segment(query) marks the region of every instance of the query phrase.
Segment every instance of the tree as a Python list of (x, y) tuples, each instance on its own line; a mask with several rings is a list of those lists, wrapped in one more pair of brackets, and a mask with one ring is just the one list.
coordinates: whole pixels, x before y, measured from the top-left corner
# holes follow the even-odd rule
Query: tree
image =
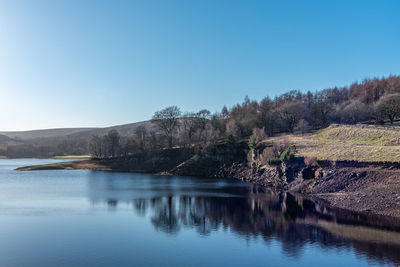
[(239, 127), (237, 122), (233, 119), (231, 119), (227, 122), (226, 127), (226, 133), (229, 135), (227, 136), (232, 138), (232, 137), (237, 140), (241, 138), (241, 132), (240, 127)]
[(287, 103), (282, 105), (279, 109), (279, 115), (284, 122), (289, 132), (292, 133), (294, 132), (294, 127), (295, 127), (302, 116), (302, 111), (301, 113), (302, 108), (300, 103), (294, 102), (290, 103)]
[(153, 130), (151, 130), (149, 134), (149, 148), (152, 150), (156, 150), (158, 147), (159, 146), (158, 141), (157, 135), (155, 131)]
[(207, 109), (203, 109), (198, 112), (194, 113), (187, 113), (183, 116), (182, 120), (183, 128), (183, 132), (182, 133), (184, 138), (189, 145), (191, 145), (196, 133), (197, 133), (198, 137), (198, 141), (203, 139), (203, 134), (206, 129), (206, 125), (210, 120), (211, 116), (211, 112)]
[(299, 131), (303, 136), (306, 133), (310, 132), (311, 128), (308, 122), (304, 119), (300, 119), (298, 123), (297, 122), (296, 131)]
[(102, 146), (102, 141), (103, 143), (102, 137), (101, 137), (97, 135), (94, 135), (90, 138), (89, 143), (89, 151), (90, 155), (94, 158), (101, 158), (103, 157)]
[(258, 119), (258, 123), (260, 127), (264, 128), (266, 133), (270, 136), (274, 136), (273, 135), (275, 129), (276, 119), (276, 115), (273, 109), (273, 102), (268, 98), (264, 98), (260, 103), (259, 108)]
[(142, 152), (145, 150), (147, 137), (148, 136), (148, 132), (146, 126), (142, 125), (139, 125), (135, 130), (135, 134), (138, 142), (139, 148)]
[(363, 120), (369, 119), (368, 118), (370, 113), (369, 111), (369, 107), (365, 104), (358, 100), (354, 100), (347, 105), (343, 108), (342, 116), (341, 120), (346, 123), (356, 124), (357, 123)]
[(253, 130), (251, 137), (250, 135), (249, 144), (249, 148), (253, 149), (257, 147), (257, 145), (261, 142), (266, 138), (265, 133), (265, 132), (264, 128), (260, 128), (255, 127)]
[(186, 113), (182, 121), (183, 127), (183, 132), (184, 138), (183, 138), (189, 146), (192, 144), (192, 141), (195, 133), (197, 129), (197, 125), (196, 118), (194, 113)]
[(196, 113), (195, 114), (195, 122), (198, 134), (198, 138), (201, 140), (203, 140), (203, 134), (206, 129), (206, 126), (208, 122), (209, 122), (211, 117), (211, 113), (210, 111), (206, 109), (203, 109)]
[(119, 151), (120, 140), (120, 136), (118, 132), (114, 129), (113, 129), (108, 132), (108, 133), (105, 137), (105, 138), (107, 145), (109, 154), (108, 155), (112, 157), (115, 157), (117, 154), (118, 149)]
[(331, 111), (331, 107), (329, 102), (325, 100), (323, 96), (317, 96), (320, 98), (313, 104), (311, 114), (314, 129), (315, 128), (321, 128), (325, 127), (329, 125), (329, 115)]
[(152, 119), (152, 123), (156, 124), (163, 135), (167, 140), (168, 144), (168, 147), (171, 148), (173, 144), (173, 140), (174, 134), (177, 129), (179, 126), (179, 119), (181, 115), (181, 113), (180, 109), (176, 106), (171, 106), (156, 112), (155, 113)]
[(222, 110), (221, 111), (221, 118), (223, 119), (227, 119), (229, 116), (229, 112), (226, 106), (223, 106)]
[(126, 157), (130, 154), (136, 152), (137, 148), (137, 146), (136, 142), (133, 137), (122, 137), (120, 141), (120, 151), (122, 156)]
[(400, 116), (400, 94), (389, 94), (381, 97), (375, 106), (375, 111), (377, 115), (382, 117), (385, 118), (385, 117), (389, 119), (391, 124), (392, 124), (396, 117)]

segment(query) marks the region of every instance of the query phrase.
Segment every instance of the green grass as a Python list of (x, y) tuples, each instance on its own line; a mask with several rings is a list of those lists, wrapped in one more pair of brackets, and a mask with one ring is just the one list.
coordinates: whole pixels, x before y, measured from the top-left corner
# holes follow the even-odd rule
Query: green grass
[(287, 139), (290, 144), (296, 146), (296, 155), (304, 157), (314, 157), (319, 160), (330, 160), (334, 161), (341, 160), (353, 160), (362, 162), (376, 162), (380, 161), (393, 162), (400, 162), (400, 132), (399, 128), (391, 127), (386, 127), (339, 125), (332, 125), (329, 127), (321, 130), (313, 134), (303, 136), (299, 135), (288, 135), (267, 139), (271, 142)]
[(389, 127), (382, 128), (371, 126), (365, 126), (335, 125), (331, 125), (331, 126), (318, 132), (314, 137), (317, 141), (343, 142), (348, 144), (367, 145), (391, 146), (395, 146), (400, 145), (400, 131), (395, 128), (387, 128)]

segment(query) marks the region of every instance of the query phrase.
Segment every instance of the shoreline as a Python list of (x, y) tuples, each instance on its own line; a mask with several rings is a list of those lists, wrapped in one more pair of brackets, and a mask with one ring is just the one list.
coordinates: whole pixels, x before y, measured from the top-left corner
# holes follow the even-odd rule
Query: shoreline
[[(295, 164), (286, 166), (282, 174), (282, 166), (272, 167), (261, 171), (242, 164), (234, 164), (228, 168), (222, 169), (214, 175), (206, 175), (209, 177), (220, 178), (237, 179), (261, 185), (274, 190), (299, 194), (316, 201), (321, 201), (332, 207), (368, 214), (388, 216), (400, 219), (400, 165), (388, 163), (346, 162), (326, 162), (317, 169), (314, 177), (303, 177), (304, 166), (299, 167)], [(83, 170), (125, 172), (150, 173), (162, 175), (191, 176), (205, 176), (204, 174), (194, 175), (180, 165), (170, 171), (159, 171), (153, 172), (145, 169), (119, 168), (112, 164), (116, 160), (103, 160), (89, 159), (91, 160), (72, 161), (40, 165), (28, 166), (17, 168), (18, 171), (53, 170)], [(287, 179), (290, 171), (296, 174), (291, 179)], [(279, 180), (287, 180), (283, 184), (279, 184)]]

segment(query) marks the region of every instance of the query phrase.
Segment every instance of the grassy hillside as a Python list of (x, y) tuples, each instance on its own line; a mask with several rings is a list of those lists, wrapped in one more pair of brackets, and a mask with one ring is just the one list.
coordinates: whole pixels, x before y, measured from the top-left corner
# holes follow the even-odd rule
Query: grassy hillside
[(0, 132), (0, 134), (7, 136), (11, 138), (16, 139), (26, 140), (38, 138), (49, 138), (69, 135), (80, 132), (92, 130), (94, 130), (97, 128), (61, 128), (57, 129), (43, 129), (39, 130), (21, 131), (6, 131)]
[(395, 128), (368, 126), (357, 126), (331, 125), (331, 126), (319, 132), (315, 135), (315, 139), (324, 142), (333, 142), (350, 144), (361, 145), (390, 146), (395, 146), (400, 145), (400, 129)]
[(0, 132), (0, 157), (2, 156), (14, 158), (23, 157), (49, 157), (67, 155), (84, 155), (88, 154), (87, 148), (88, 146), (88, 142), (92, 135), (104, 135), (113, 129), (117, 130), (121, 136), (133, 136), (137, 127), (143, 125), (149, 130), (154, 130), (154, 125), (149, 121), (144, 121), (135, 123), (114, 126), (102, 128), (71, 128), (49, 129), (26, 131), (18, 131)]
[(141, 125), (145, 125), (149, 129), (153, 128), (152, 122), (147, 121), (133, 123), (113, 126), (101, 128), (71, 128), (49, 129), (26, 131), (6, 131), (0, 132), (0, 135), (3, 135), (13, 139), (24, 140), (40, 145), (55, 145), (61, 143), (66, 140), (70, 141), (73, 140), (87, 140), (93, 135), (105, 135), (109, 131), (113, 129), (117, 130), (121, 136), (130, 136), (134, 135), (135, 129)]
[(395, 128), (353, 125), (331, 125), (330, 127), (320, 130), (314, 134), (301, 136), (291, 135), (272, 138), (267, 141), (283, 141), (284, 138), (290, 143), (296, 146), (298, 156), (310, 157), (314, 157), (320, 160), (354, 160), (368, 162), (386, 161), (391, 162), (400, 162), (400, 129)]
[(80, 139), (89, 140), (89, 138), (93, 135), (103, 135), (107, 134), (110, 130), (114, 129), (118, 131), (121, 136), (133, 136), (137, 127), (143, 125), (149, 130), (154, 128), (153, 124), (149, 121), (141, 121), (143, 122), (129, 123), (131, 124), (118, 125), (109, 127), (92, 129), (87, 131), (83, 131), (72, 134), (65, 136), (66, 137), (70, 139)]

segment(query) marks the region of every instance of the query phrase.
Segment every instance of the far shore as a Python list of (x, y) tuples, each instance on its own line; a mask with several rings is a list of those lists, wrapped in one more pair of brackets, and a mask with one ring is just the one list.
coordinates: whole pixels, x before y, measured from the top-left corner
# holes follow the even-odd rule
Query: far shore
[[(246, 140), (239, 141), (233, 146), (227, 143), (217, 143), (212, 145), (207, 149), (199, 153), (190, 147), (179, 147), (143, 152), (121, 157), (98, 159), (90, 159), (88, 155), (78, 156), (63, 156), (56, 159), (71, 159), (71, 161), (59, 162), (50, 164), (21, 167), (16, 170), (23, 171), (48, 170), (69, 170), (82, 169), (91, 170), (147, 173), (182, 176), (193, 176), (238, 179), (262, 185), (277, 190), (299, 193), (311, 198), (324, 200), (331, 206), (355, 211), (396, 217), (400, 218), (400, 131), (391, 129), (365, 126), (333, 125), (313, 134), (305, 135), (287, 135), (268, 138), (263, 141), (262, 145), (251, 148)], [(281, 161), (274, 163), (265, 162), (262, 156), (264, 151), (272, 147), (272, 143), (287, 143), (294, 152), (293, 160)]]
[(89, 159), (92, 157), (89, 155), (66, 155), (64, 156), (55, 156), (52, 158), (57, 159)]

